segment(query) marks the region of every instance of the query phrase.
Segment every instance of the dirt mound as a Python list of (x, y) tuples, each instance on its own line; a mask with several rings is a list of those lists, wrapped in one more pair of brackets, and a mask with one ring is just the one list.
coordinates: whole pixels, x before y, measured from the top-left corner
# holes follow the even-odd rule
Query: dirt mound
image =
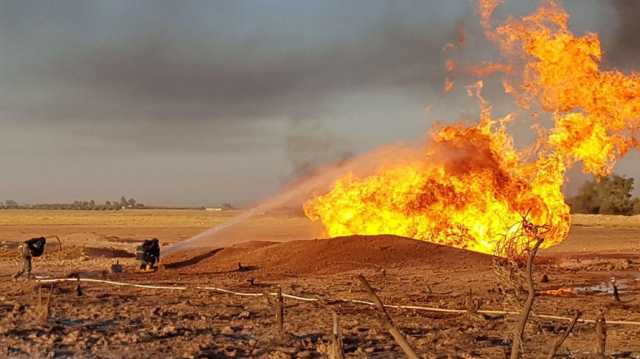
[(410, 266), (430, 266), (444, 268), (463, 268), (488, 265), (492, 256), (421, 241), (388, 235), (377, 236), (353, 236), (327, 239), (301, 240), (282, 243), (264, 242), (250, 242), (226, 248), (193, 251), (178, 253), (163, 260), (167, 269), (193, 273), (229, 272), (239, 270), (239, 262), (242, 270), (250, 270), (297, 275), (335, 273), (365, 268), (388, 268)]

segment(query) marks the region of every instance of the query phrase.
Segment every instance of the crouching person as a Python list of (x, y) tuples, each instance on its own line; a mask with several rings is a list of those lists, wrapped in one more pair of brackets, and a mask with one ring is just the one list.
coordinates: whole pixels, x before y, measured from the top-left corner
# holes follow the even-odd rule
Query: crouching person
[(20, 252), (22, 259), (22, 269), (17, 272), (14, 276), (14, 280), (23, 275), (25, 275), (29, 280), (31, 278), (32, 264), (32, 258), (41, 256), (44, 252), (46, 241), (46, 237), (39, 237), (30, 239), (24, 242), (19, 247)]
[(159, 261), (160, 257), (160, 249), (159, 240), (154, 238), (150, 240), (145, 240), (142, 245), (141, 245), (136, 248), (136, 257), (140, 262), (140, 270), (144, 270), (149, 271), (156, 269), (156, 266)]

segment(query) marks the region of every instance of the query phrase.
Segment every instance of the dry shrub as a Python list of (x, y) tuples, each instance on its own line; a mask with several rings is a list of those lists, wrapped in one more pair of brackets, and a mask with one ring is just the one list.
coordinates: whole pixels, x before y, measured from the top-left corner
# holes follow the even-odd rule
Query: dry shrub
[(527, 279), (526, 270), (527, 260), (538, 237), (543, 236), (550, 230), (550, 226), (533, 224), (527, 220), (526, 215), (523, 215), (520, 223), (514, 225), (511, 233), (503, 235), (503, 239), (497, 243), (493, 265), (493, 270), (496, 280), (498, 291), (504, 296), (506, 306), (511, 309), (521, 311), (527, 296)]
[(526, 280), (524, 268), (518, 262), (510, 260), (507, 258), (495, 258), (493, 262), (493, 270), (496, 280), (497, 289), (504, 299), (505, 309), (518, 310), (523, 306), (527, 294), (526, 287)]

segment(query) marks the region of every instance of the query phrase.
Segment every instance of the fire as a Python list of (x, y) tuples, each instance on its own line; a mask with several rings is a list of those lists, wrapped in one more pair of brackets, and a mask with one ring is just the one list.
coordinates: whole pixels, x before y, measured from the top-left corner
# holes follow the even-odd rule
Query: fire
[[(569, 15), (553, 1), (548, 1), (531, 15), (491, 28), (491, 15), (502, 0), (482, 0), (478, 10), (487, 37), (500, 46), (503, 59), (495, 64), (484, 64), (471, 72), (480, 77), (502, 72), (504, 89), (524, 111), (546, 114), (553, 122), (549, 130), (536, 126), (537, 146), (532, 148), (534, 156), (515, 148), (506, 126), (512, 115), (496, 120), (491, 117), (491, 106), (480, 96), (481, 82), (472, 88), (481, 103), (480, 120), (472, 125), (455, 124), (435, 129), (419, 158), (408, 163), (384, 166), (371, 176), (358, 178), (350, 174), (338, 180), (329, 192), (311, 199), (303, 206), (309, 219), (322, 221), (328, 236), (359, 234), (393, 234), (493, 254), (504, 238), (514, 235), (525, 214), (530, 223), (550, 228), (542, 247), (547, 247), (563, 240), (569, 232), (570, 215), (561, 190), (567, 168), (581, 162), (585, 172), (603, 176), (610, 173), (617, 159), (637, 145), (636, 135), (640, 126), (640, 75), (602, 70), (600, 44), (597, 35), (591, 33), (581, 36), (572, 35), (568, 27)], [(453, 62), (446, 62), (446, 70), (453, 70)]]
[(491, 75), (495, 73), (509, 73), (512, 71), (512, 67), (510, 65), (495, 63), (488, 63), (490, 64), (485, 64), (478, 66), (472, 67), (469, 72), (476, 77), (483, 78)]
[(637, 145), (636, 133), (640, 127), (640, 76), (636, 73), (626, 75), (618, 71), (603, 71), (600, 65), (602, 54), (598, 35), (591, 33), (577, 37), (568, 30), (569, 15), (553, 1), (549, 1), (534, 13), (520, 20), (515, 20), (497, 28), (497, 39), (504, 53), (514, 55), (526, 60), (522, 73), (520, 87), (514, 92), (520, 104), (526, 107), (536, 103), (553, 117), (555, 125), (548, 141), (557, 153), (562, 156), (569, 166), (581, 160), (586, 172), (598, 175), (608, 175), (618, 159)]
[[(455, 71), (456, 67), (456, 62), (452, 59), (447, 59), (445, 62), (445, 70), (447, 75), (443, 86), (443, 93), (447, 93), (451, 91), (454, 87), (454, 82), (452, 78), (451, 77), (452, 73)], [(445, 51), (450, 48), (455, 48), (456, 46), (452, 44), (446, 44), (449, 46), (445, 46), (444, 51)]]
[(485, 29), (489, 29), (491, 26), (491, 17), (493, 13), (498, 6), (502, 4), (503, 0), (484, 0), (478, 2), (478, 14), (480, 18), (481, 23)]
[(454, 87), (454, 81), (447, 77), (445, 80), (443, 87), (443, 92), (446, 93), (450, 92)]
[(321, 220), (330, 236), (357, 234), (394, 234), (492, 254), (500, 240), (516, 231), (524, 213), (528, 213), (533, 223), (552, 224), (554, 231), (548, 238), (548, 244), (557, 243), (565, 237), (569, 228), (569, 211), (560, 192), (563, 177), (562, 164), (557, 157), (544, 157), (532, 164), (523, 163), (503, 125), (504, 121), (495, 121), (485, 116), (476, 126), (450, 125), (433, 132), (421, 159), (413, 163), (381, 168), (376, 175), (365, 178), (345, 177), (337, 181), (330, 192), (305, 203), (305, 213), (313, 220)]
[(557, 149), (559, 153), (564, 154), (565, 160), (570, 163), (578, 161), (582, 161), (585, 171), (599, 175), (606, 175), (611, 172), (616, 159), (620, 156), (620, 152), (627, 150), (626, 141), (622, 137), (609, 135), (607, 129), (602, 121), (597, 121), (594, 117), (586, 116), (581, 113), (570, 113), (562, 116), (558, 116), (555, 127), (549, 137), (549, 141), (550, 145)]

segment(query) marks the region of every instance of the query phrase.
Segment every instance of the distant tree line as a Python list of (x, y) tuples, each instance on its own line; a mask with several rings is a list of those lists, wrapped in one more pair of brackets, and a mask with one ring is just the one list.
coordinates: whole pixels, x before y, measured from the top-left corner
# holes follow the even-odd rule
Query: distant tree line
[(33, 204), (20, 204), (13, 200), (5, 200), (4, 202), (0, 201), (0, 209), (35, 209), (68, 210), (113, 210), (146, 208), (144, 204), (138, 202), (133, 198), (126, 199), (123, 195), (120, 200), (110, 201), (106, 201), (102, 204), (97, 203), (93, 200), (87, 201), (75, 201), (71, 203), (55, 203)]
[(568, 203), (571, 207), (572, 213), (632, 215), (640, 214), (640, 198), (632, 198), (634, 179), (613, 174), (613, 175), (586, 182), (580, 189), (577, 195), (568, 199)]

